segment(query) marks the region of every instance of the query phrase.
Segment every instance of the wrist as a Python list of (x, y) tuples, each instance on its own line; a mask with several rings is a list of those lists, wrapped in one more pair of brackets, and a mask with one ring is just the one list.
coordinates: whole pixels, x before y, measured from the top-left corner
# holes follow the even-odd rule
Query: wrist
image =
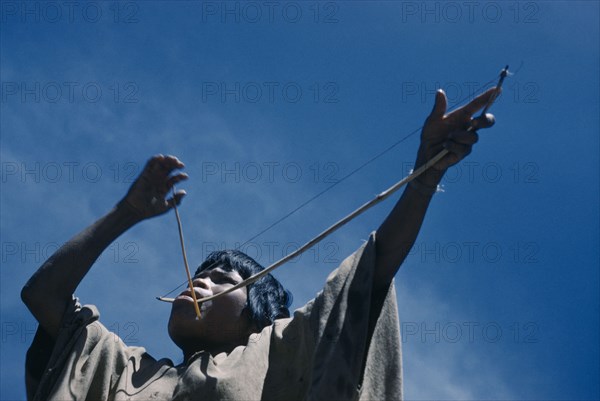
[[(428, 186), (432, 187), (436, 186), (440, 183), (443, 176), (446, 170), (440, 170), (436, 169), (434, 165), (429, 168), (417, 177), (422, 184)], [(413, 171), (416, 170), (427, 163), (428, 160), (421, 156), (418, 156)]]
[(418, 177), (408, 182), (408, 187), (422, 195), (430, 199), (438, 190), (438, 185), (431, 185), (425, 184), (420, 181), (419, 177)]
[[(409, 186), (421, 194), (430, 197), (434, 194), (439, 191), (439, 184), (446, 170), (437, 170), (433, 165), (417, 177), (409, 182)], [(415, 166), (411, 173), (427, 163), (428, 159), (424, 154), (427, 152), (420, 148), (415, 162)]]
[(113, 211), (119, 219), (126, 225), (132, 226), (143, 220), (143, 218), (137, 209), (136, 209), (124, 198), (115, 205)]
[(436, 170), (434, 167), (431, 167), (416, 178), (417, 181), (423, 185), (429, 187), (433, 187), (437, 188), (441, 181), (445, 171)]

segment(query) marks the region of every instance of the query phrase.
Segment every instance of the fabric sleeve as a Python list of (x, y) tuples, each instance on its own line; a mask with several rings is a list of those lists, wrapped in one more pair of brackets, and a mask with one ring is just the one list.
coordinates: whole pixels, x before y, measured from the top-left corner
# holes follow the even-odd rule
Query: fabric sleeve
[(39, 325), (34, 338), (34, 339), (26, 355), (25, 376), (27, 396), (28, 401), (32, 399), (38, 387), (50, 359), (55, 342), (53, 338)]
[(66, 310), (57, 336), (55, 341), (40, 327), (28, 352), (26, 362), (27, 394), (29, 400), (43, 400), (90, 399), (99, 400), (108, 399), (110, 391), (122, 370), (126, 366), (129, 352), (127, 347), (118, 336), (108, 331), (98, 320), (99, 314), (95, 306), (81, 306), (76, 298), (73, 298)]
[[(270, 372), (274, 367), (280, 372), (296, 372), (271, 375), (279, 380), (296, 382), (299, 388), (297, 399), (326, 400), (400, 400), (402, 396), (402, 371), (400, 334), (395, 289), (392, 283), (387, 294), (372, 294), (375, 263), (375, 232), (362, 247), (343, 261), (339, 267), (330, 274), (322, 291), (308, 304), (294, 312), (293, 318), (287, 322), (274, 326), (269, 362)], [(369, 323), (373, 319), (374, 329), (369, 333)], [(265, 389), (270, 385), (268, 374)]]

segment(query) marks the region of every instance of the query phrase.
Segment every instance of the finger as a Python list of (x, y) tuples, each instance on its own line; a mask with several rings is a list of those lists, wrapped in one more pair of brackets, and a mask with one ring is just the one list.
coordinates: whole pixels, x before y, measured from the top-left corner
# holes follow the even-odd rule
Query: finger
[(185, 167), (183, 163), (176, 157), (171, 155), (167, 155), (164, 159), (164, 163), (166, 167), (172, 170), (173, 169), (180, 169)]
[(485, 92), (474, 99), (466, 105), (456, 111), (460, 110), (462, 114), (465, 114), (471, 116), (484, 107), (485, 107), (493, 96), (497, 96), (499, 93), (498, 89), (495, 87), (489, 89)]
[(477, 117), (477, 118), (471, 120), (471, 126), (473, 130), (481, 129), (486, 128), (492, 127), (495, 123), (495, 116), (489, 113), (486, 113), (485, 115)]
[(159, 155), (153, 159), (153, 167), (150, 171), (153, 175), (159, 178), (163, 178), (169, 175), (172, 171), (176, 169), (183, 168), (184, 164), (175, 157), (173, 156), (167, 156)]
[(152, 156), (147, 162), (145, 168), (146, 169), (150, 171), (152, 171), (158, 168), (159, 168), (161, 160), (161, 159), (165, 157), (161, 154), (159, 154)]
[(186, 194), (185, 190), (178, 190), (173, 197), (172, 197), (167, 200), (167, 204), (169, 208), (171, 208), (175, 205), (180, 205), (181, 201)]
[(144, 172), (146, 172), (152, 177), (161, 177), (165, 174), (163, 165), (164, 157), (162, 154), (157, 154), (152, 157), (147, 163)]
[(428, 118), (432, 120), (441, 120), (444, 116), (446, 112), (447, 108), (447, 101), (446, 96), (443, 90), (439, 89), (436, 93), (435, 100), (432, 112)]
[(188, 179), (190, 177), (185, 173), (179, 173), (168, 178), (167, 185), (169, 189), (173, 187), (173, 185), (174, 185), (180, 182)]
[(478, 142), (479, 136), (476, 131), (453, 131), (449, 136), (450, 140), (457, 143), (467, 145), (472, 145)]
[(471, 153), (472, 149), (471, 145), (462, 144), (452, 141), (448, 141), (444, 143), (444, 148), (449, 151), (449, 156), (456, 156), (450, 158), (455, 159), (454, 163), (457, 162)]

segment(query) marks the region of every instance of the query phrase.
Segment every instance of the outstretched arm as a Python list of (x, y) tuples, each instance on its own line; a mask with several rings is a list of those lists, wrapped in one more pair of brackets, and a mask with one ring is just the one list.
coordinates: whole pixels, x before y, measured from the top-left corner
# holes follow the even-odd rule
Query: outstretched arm
[(409, 184), (391, 212), (377, 230), (375, 280), (374, 291), (386, 290), (414, 243), (422, 224), (427, 209), (434, 191), (447, 169), (467, 156), (478, 139), (477, 132), (467, 130), (471, 124), (476, 128), (486, 128), (493, 125), (493, 117), (472, 120), (472, 116), (486, 105), (497, 88), (491, 88), (468, 104), (446, 115), (447, 101), (444, 92), (440, 90), (436, 93), (435, 105), (422, 130), (421, 141), (415, 164), (415, 169), (424, 164), (445, 148), (450, 152), (431, 168), (416, 179), (414, 184)]
[(185, 191), (179, 191), (174, 198), (167, 199), (168, 191), (176, 183), (188, 177), (183, 173), (171, 175), (174, 169), (183, 168), (183, 164), (175, 157), (158, 155), (149, 160), (140, 176), (134, 183), (126, 195), (110, 212), (66, 242), (47, 260), (29, 280), (23, 288), (21, 294), (22, 299), (31, 312), (48, 334), (55, 338), (65, 309), (78, 285), (100, 255), (118, 236), (137, 223), (145, 219), (160, 215), (168, 211), (175, 202), (179, 203), (184, 195)]

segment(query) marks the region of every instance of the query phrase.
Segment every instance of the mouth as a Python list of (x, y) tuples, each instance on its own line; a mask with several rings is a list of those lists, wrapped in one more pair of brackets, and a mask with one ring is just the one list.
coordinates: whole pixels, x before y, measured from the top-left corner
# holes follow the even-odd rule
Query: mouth
[(193, 303), (194, 302), (192, 297), (187, 295), (182, 294), (178, 296), (174, 299), (174, 302), (181, 301), (185, 301)]
[[(193, 303), (194, 301), (193, 297), (192, 297), (190, 289), (188, 288), (175, 298), (175, 301), (180, 300), (184, 300)], [(197, 300), (210, 296), (212, 294), (197, 287), (194, 287), (194, 294)]]

